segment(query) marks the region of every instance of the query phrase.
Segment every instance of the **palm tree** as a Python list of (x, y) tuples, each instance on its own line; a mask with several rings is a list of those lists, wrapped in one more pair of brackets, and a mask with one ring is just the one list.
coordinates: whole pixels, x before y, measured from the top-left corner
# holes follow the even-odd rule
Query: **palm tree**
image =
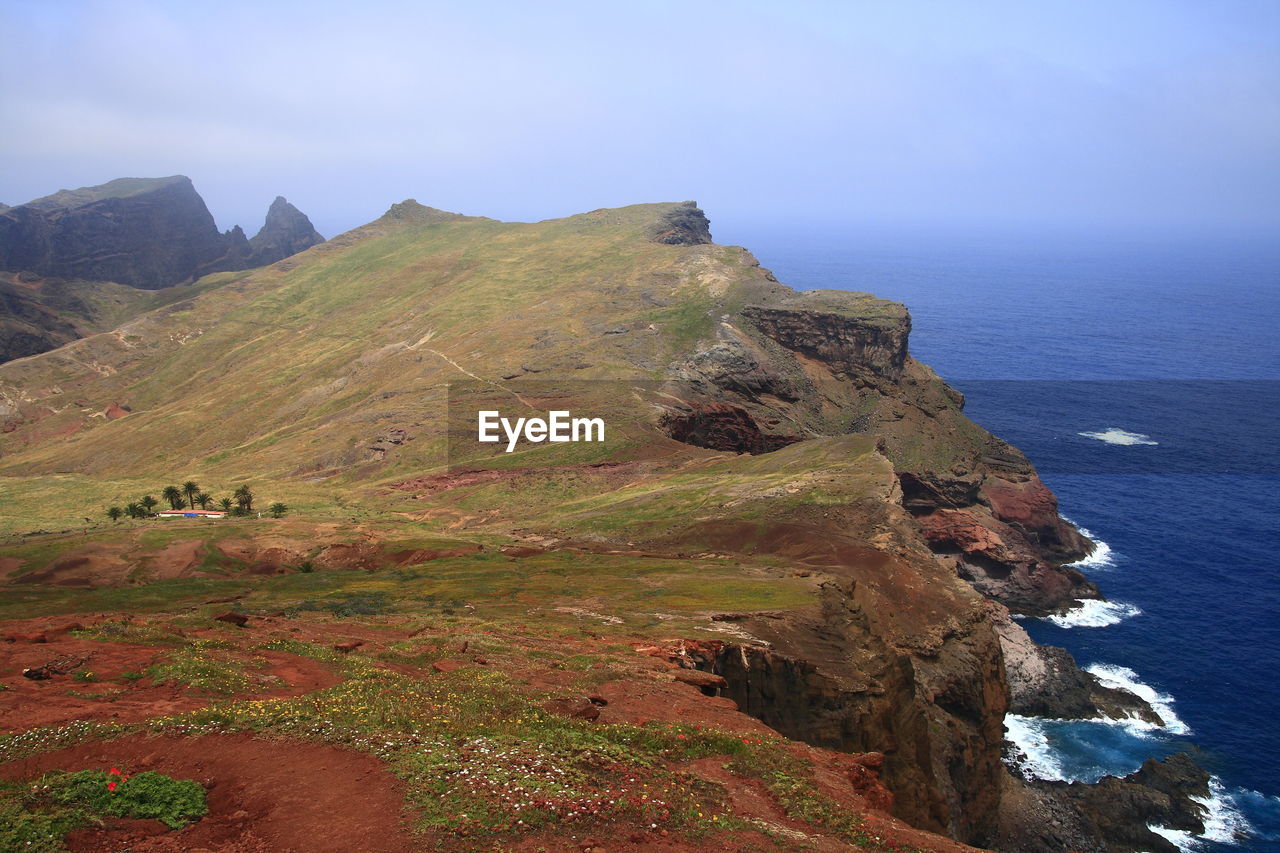
[(237, 503), (244, 514), (248, 514), (252, 512), (253, 493), (247, 484), (237, 488), (234, 493), (234, 497)]
[(183, 498), (181, 490), (177, 486), (169, 485), (162, 490), (162, 497), (170, 503), (172, 509), (177, 510), (183, 508)]
[(195, 497), (195, 502), (198, 503), (203, 510), (207, 510), (209, 504), (212, 500), (212, 498), (207, 492), (199, 492)]
[(123, 513), (119, 506), (112, 506), (107, 509), (106, 513), (110, 520), (117, 523)]
[(273, 518), (281, 518), (287, 511), (287, 505), (281, 502), (277, 502), (270, 505), (269, 510), (270, 513)]
[(145, 515), (150, 515), (158, 502), (154, 497), (148, 494), (143, 496), (144, 497), (138, 502)]
[(187, 505), (193, 508), (196, 506), (196, 502), (195, 497), (199, 491), (199, 486), (194, 480), (188, 480), (183, 484), (181, 488), (187, 499)]
[(125, 512), (132, 518), (142, 518), (146, 514), (144, 509), (138, 502), (129, 502), (125, 508)]
[(228, 497), (223, 497), (218, 502), (221, 509), (225, 512), (230, 512), (232, 507), (232, 499)]

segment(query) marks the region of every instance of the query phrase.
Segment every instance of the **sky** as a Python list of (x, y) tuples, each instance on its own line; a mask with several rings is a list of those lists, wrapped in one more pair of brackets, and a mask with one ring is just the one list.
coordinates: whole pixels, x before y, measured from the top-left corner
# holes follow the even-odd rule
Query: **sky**
[(405, 197), (442, 209), (509, 220), (536, 220), (638, 202), (696, 199), (721, 228), (974, 227), (1033, 230), (1076, 229), (1280, 233), (1280, 2), (1177, 0), (844, 0), (840, 2), (559, 2), (199, 2), (0, 0), (0, 200), (9, 204), (118, 177), (189, 175), (223, 229), (239, 223), (253, 234), (275, 195), (285, 195), (328, 237), (371, 220)]

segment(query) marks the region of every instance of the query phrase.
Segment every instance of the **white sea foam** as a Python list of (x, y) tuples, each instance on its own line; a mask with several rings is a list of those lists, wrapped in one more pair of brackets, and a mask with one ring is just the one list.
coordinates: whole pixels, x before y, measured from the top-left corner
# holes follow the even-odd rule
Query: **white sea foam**
[(1206, 815), (1204, 819), (1206, 830), (1203, 836), (1207, 840), (1223, 843), (1231, 843), (1251, 834), (1252, 828), (1240, 809), (1234, 797), (1227, 791), (1225, 786), (1218, 777), (1211, 777), (1209, 784), (1210, 794), (1209, 799), (1193, 798), (1206, 807)]
[(1193, 800), (1204, 807), (1203, 820), (1206, 832), (1198, 836), (1186, 831), (1148, 824), (1148, 829), (1189, 853), (1202, 849), (1204, 840), (1224, 844), (1236, 844), (1253, 834), (1253, 828), (1241, 811), (1235, 800), (1218, 777), (1211, 777), (1209, 783), (1210, 796), (1206, 798), (1192, 797)]
[(1004, 718), (1005, 737), (1022, 753), (1013, 761), (1025, 774), (1034, 778), (1048, 780), (1061, 780), (1065, 778), (1065, 771), (1046, 735), (1042, 719), (1009, 713)]
[(1104, 541), (1096, 537), (1092, 532), (1063, 516), (1063, 520), (1075, 526), (1079, 532), (1093, 543), (1094, 549), (1092, 553), (1082, 559), (1066, 565), (1079, 569), (1098, 568), (1110, 567), (1114, 565), (1114, 554), (1110, 546)]
[(1158, 442), (1151, 440), (1149, 435), (1127, 431), (1116, 427), (1109, 427), (1105, 430), (1100, 432), (1080, 432), (1076, 435), (1099, 440), (1112, 445), (1129, 446), (1144, 445), (1157, 446)]
[(1147, 824), (1148, 830), (1164, 838), (1186, 853), (1193, 853), (1198, 847), (1198, 839), (1191, 832), (1151, 824)]
[(1150, 733), (1157, 730), (1176, 735), (1184, 735), (1189, 733), (1190, 729), (1176, 714), (1173, 708), (1174, 700), (1172, 696), (1160, 693), (1150, 686), (1140, 681), (1136, 672), (1126, 667), (1106, 664), (1092, 664), (1084, 669), (1099, 679), (1103, 686), (1122, 689), (1137, 695), (1148, 703), (1164, 722), (1164, 726), (1160, 727), (1135, 717), (1115, 721), (1136, 734)]
[(1080, 601), (1074, 606), (1063, 613), (1043, 617), (1048, 621), (1064, 628), (1087, 627), (1104, 627), (1116, 624), (1124, 620), (1141, 614), (1142, 610), (1135, 605), (1121, 602), (1088, 599)]

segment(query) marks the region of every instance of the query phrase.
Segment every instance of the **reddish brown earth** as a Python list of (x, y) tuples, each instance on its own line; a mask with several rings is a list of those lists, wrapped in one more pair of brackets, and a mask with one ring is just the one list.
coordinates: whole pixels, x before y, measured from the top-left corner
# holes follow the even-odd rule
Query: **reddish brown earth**
[(206, 787), (209, 810), (207, 817), (178, 831), (137, 839), (139, 835), (157, 830), (153, 822), (129, 822), (120, 828), (80, 831), (68, 840), (71, 851), (131, 850), (140, 853), (167, 853), (179, 851), (218, 853), (398, 853), (424, 849), (408, 830), (402, 789), (380, 759), (335, 747), (302, 741), (265, 740), (239, 734), (181, 738), (134, 736), (107, 743), (90, 743), (1, 765), (0, 778), (30, 779), (52, 770), (108, 769), (115, 766), (126, 774), (151, 769), (176, 778), (194, 779)]
[[(45, 631), (46, 619), (4, 622), (0, 636), (20, 638), (17, 642), (0, 642), (0, 678), (7, 689), (0, 691), (0, 731), (11, 732), (81, 720), (93, 720), (126, 723), (203, 707), (216, 698), (178, 686), (156, 684), (147, 677), (132, 681), (121, 677), (126, 673), (143, 673), (153, 664), (164, 659), (170, 649), (129, 643), (112, 643), (76, 638), (65, 632), (66, 622)], [(263, 689), (252, 694), (263, 697), (284, 697), (300, 695), (338, 683), (335, 674), (318, 661), (278, 651), (257, 650), (243, 656), (268, 660), (268, 668), (251, 670), (264, 676)], [(69, 673), (38, 681), (20, 677), (24, 668), (37, 667), (61, 658), (85, 659), (75, 670), (93, 673), (93, 681), (77, 681)], [(44, 642), (29, 642), (40, 637)]]
[[(124, 542), (98, 543), (69, 547), (51, 561), (15, 578), (8, 575), (25, 567), (21, 560), (0, 556), (0, 579), (13, 583), (79, 588), (114, 587), (153, 581), (190, 577), (225, 577), (228, 571), (253, 575), (272, 575), (293, 572), (306, 560), (321, 568), (376, 570), (468, 555), (483, 550), (480, 545), (464, 544), (449, 548), (386, 550), (384, 544), (369, 534), (362, 534), (353, 541), (330, 541), (271, 535), (255, 539), (229, 538), (208, 543), (202, 538), (175, 540), (162, 548), (148, 549)], [(221, 570), (215, 573), (201, 569), (210, 556)]]
[[(612, 824), (565, 827), (499, 841), (416, 834), (410, 830), (403, 789), (382, 761), (368, 755), (318, 743), (232, 734), (182, 738), (133, 735), (111, 742), (93, 742), (0, 765), (0, 779), (29, 780), (49, 771), (119, 767), (125, 774), (149, 770), (198, 781), (207, 789), (210, 812), (203, 820), (175, 832), (154, 821), (123, 820), (75, 832), (66, 841), (71, 852), (132, 850), (136, 853), (320, 853), (344, 851), (477, 850), (706, 853), (706, 842), (639, 826)], [(502, 667), (516, 680), (599, 710), (598, 723), (675, 723), (703, 726), (754, 738), (777, 738), (777, 732), (738, 710), (734, 700), (706, 695), (695, 685), (674, 680), (684, 670), (669, 659), (670, 643), (635, 639), (635, 670), (593, 689), (590, 700), (571, 687), (577, 677), (552, 662), (544, 668), (485, 659), (468, 650), (468, 641), (417, 619), (382, 628), (356, 623), (253, 616), (242, 629), (185, 627), (183, 636), (239, 640), (245, 654), (266, 658), (280, 683), (253, 696), (296, 696), (337, 683), (337, 677), (319, 662), (285, 653), (248, 648), (271, 638), (288, 637), (333, 645), (359, 643), (360, 653), (374, 653), (405, 637), (433, 638), (449, 656), (429, 665), (387, 664), (388, 668), (419, 678), (436, 677), (438, 670), (482, 666)], [(131, 722), (203, 706), (215, 698), (185, 689), (117, 679), (125, 672), (140, 672), (169, 651), (162, 647), (80, 639), (68, 630), (80, 623), (92, 626), (103, 617), (12, 620), (0, 626), (0, 666), (0, 730), (15, 731), (85, 719)], [(813, 765), (818, 786), (840, 805), (865, 817), (865, 829), (888, 849), (900, 844), (949, 853), (974, 849), (910, 827), (888, 815), (893, 799), (877, 775), (883, 756), (836, 753), (796, 743), (787, 748)], [(723, 786), (731, 810), (754, 827), (715, 836), (717, 851), (854, 850), (812, 824), (790, 819), (760, 783), (727, 772), (728, 756), (708, 758), (673, 767)], [(82, 668), (94, 671), (97, 682), (78, 682), (64, 674), (39, 683), (20, 677), (21, 669), (65, 656), (88, 656)], [(593, 638), (560, 638), (550, 641), (565, 656), (593, 649)], [(130, 617), (137, 624), (163, 618)]]

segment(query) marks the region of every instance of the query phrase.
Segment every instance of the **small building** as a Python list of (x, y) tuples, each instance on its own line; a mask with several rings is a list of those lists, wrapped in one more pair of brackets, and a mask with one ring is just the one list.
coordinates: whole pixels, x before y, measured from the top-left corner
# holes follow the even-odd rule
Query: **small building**
[(181, 509), (175, 510), (164, 510), (156, 513), (156, 517), (167, 518), (207, 518), (212, 519), (225, 517), (227, 512), (219, 510)]

